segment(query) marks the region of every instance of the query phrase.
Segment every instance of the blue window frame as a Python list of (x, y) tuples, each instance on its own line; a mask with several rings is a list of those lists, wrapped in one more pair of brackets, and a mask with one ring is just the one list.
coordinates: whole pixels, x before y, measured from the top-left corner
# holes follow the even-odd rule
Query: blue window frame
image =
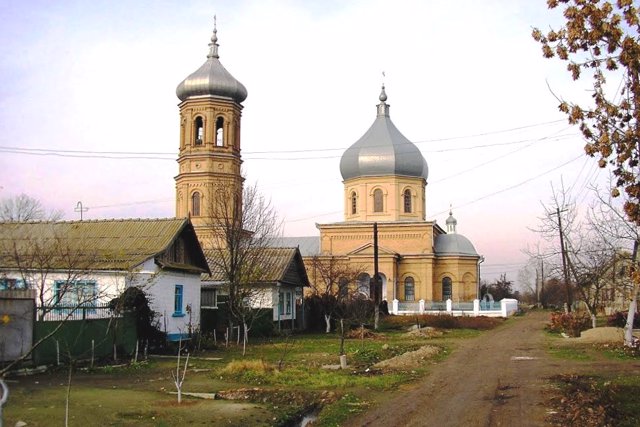
[(279, 292), (278, 295), (278, 311), (279, 315), (283, 315), (284, 313), (284, 294), (283, 292)]
[(174, 298), (174, 312), (173, 316), (176, 317), (180, 316), (184, 316), (183, 307), (183, 285), (175, 285)]
[(292, 293), (290, 292), (286, 292), (286, 314), (289, 315), (291, 314), (292, 308)]
[(27, 289), (27, 287), (24, 280), (23, 279), (9, 278), (5, 278), (0, 278), (0, 290), (23, 289)]
[(60, 280), (55, 282), (55, 288), (54, 303), (58, 312), (68, 313), (74, 309), (81, 308), (85, 309), (89, 306), (90, 310), (86, 310), (86, 313), (95, 314), (95, 309), (97, 302), (97, 285), (96, 281), (90, 280), (83, 280), (70, 282)]

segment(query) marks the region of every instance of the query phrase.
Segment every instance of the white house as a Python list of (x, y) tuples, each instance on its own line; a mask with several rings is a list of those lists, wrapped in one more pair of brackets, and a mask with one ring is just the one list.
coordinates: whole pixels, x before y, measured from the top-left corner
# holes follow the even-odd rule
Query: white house
[(95, 308), (109, 302), (130, 286), (137, 286), (145, 290), (151, 301), (151, 308), (158, 314), (159, 328), (167, 334), (169, 340), (176, 340), (199, 328), (201, 275), (210, 271), (192, 225), (188, 219), (129, 219), (61, 222), (14, 222), (0, 223), (0, 290), (18, 288), (35, 289), (38, 309), (42, 320), (58, 318), (72, 312), (82, 311), (83, 317), (97, 314)]

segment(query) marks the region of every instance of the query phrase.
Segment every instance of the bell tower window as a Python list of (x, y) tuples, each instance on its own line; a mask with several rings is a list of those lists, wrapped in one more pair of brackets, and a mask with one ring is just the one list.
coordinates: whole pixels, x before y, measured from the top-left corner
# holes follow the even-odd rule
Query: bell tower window
[(357, 212), (357, 196), (355, 192), (352, 192), (351, 195), (351, 214), (356, 214)]
[(203, 144), (204, 136), (204, 127), (203, 118), (198, 116), (195, 120), (195, 138), (194, 145), (198, 146)]
[(216, 141), (216, 146), (224, 146), (224, 121), (223, 117), (218, 117), (216, 121), (216, 127), (215, 131)]
[(190, 213), (194, 216), (200, 216), (201, 214), (201, 197), (199, 192), (195, 192), (192, 194), (191, 201), (192, 208)]
[(373, 201), (374, 207), (373, 211), (376, 212), (382, 212), (384, 211), (383, 206), (383, 193), (381, 189), (375, 189), (373, 193)]
[(404, 192), (403, 198), (404, 206), (404, 213), (411, 213), (412, 209), (411, 192), (408, 188)]

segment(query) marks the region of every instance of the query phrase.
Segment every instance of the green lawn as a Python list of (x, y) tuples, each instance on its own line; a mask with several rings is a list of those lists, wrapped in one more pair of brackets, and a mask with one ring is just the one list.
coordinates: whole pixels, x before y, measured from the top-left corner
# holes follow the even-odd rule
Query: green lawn
[[(251, 341), (244, 357), (241, 346), (232, 345), (192, 354), (182, 392), (217, 393), (221, 391), (258, 388), (257, 393), (240, 400), (209, 400), (187, 397), (178, 406), (171, 374), (175, 369), (176, 358), (151, 358), (146, 362), (119, 368), (107, 367), (86, 371), (79, 370), (73, 373), (70, 400), (70, 426), (111, 425), (169, 426), (198, 424), (203, 425), (241, 425), (245, 427), (281, 424), (295, 416), (321, 406), (319, 425), (337, 425), (349, 415), (367, 408), (367, 402), (379, 393), (420, 377), (453, 350), (459, 340), (476, 336), (482, 332), (461, 329), (450, 331), (438, 338), (411, 337), (399, 330), (386, 330), (371, 338), (345, 340), (349, 368), (345, 370), (325, 369), (322, 365), (338, 365), (339, 337), (335, 334), (306, 334)], [(5, 425), (12, 425), (21, 420), (32, 426), (64, 425), (67, 368), (61, 368), (37, 376), (13, 378), (9, 384), (12, 393), (4, 411)], [(384, 372), (370, 369), (373, 364), (428, 344), (442, 348), (438, 355), (415, 369)]]

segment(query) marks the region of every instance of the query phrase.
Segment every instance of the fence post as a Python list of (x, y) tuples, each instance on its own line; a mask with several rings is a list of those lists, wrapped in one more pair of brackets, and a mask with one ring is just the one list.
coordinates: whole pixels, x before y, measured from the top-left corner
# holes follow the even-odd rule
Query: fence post
[(478, 299), (474, 299), (473, 302), (473, 311), (475, 316), (478, 316), (480, 313), (480, 300)]
[(502, 317), (507, 317), (507, 303), (506, 298), (504, 298), (500, 301), (501, 305), (501, 313)]
[(399, 311), (399, 302), (397, 299), (393, 299), (392, 302), (392, 314), (397, 315)]
[(425, 311), (425, 301), (424, 299), (420, 299), (419, 302), (419, 310), (420, 314), (423, 314)]
[(446, 302), (446, 311), (449, 313), (453, 312), (452, 311), (452, 301), (451, 299), (447, 299)]

